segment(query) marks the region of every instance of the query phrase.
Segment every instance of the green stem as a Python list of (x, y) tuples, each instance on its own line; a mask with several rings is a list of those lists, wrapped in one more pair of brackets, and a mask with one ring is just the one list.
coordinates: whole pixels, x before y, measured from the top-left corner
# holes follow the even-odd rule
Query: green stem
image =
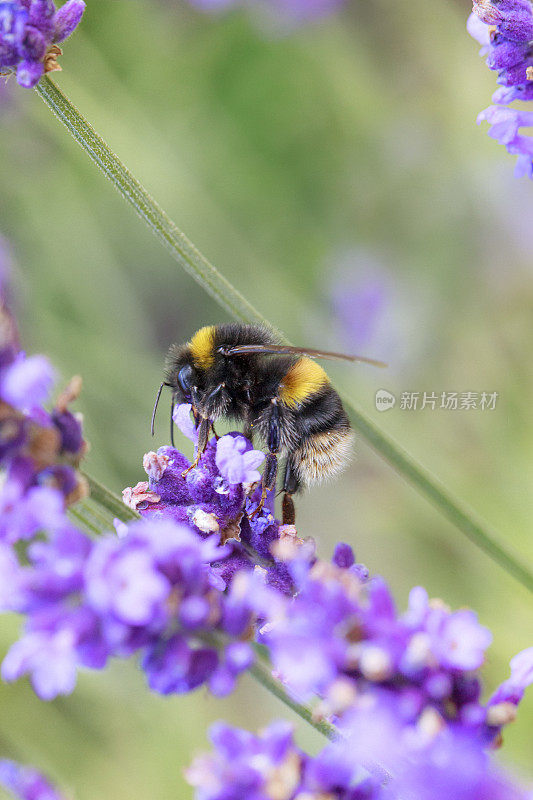
[(343, 397), (349, 417), (355, 429), (363, 436), (373, 449), (391, 465), (405, 481), (411, 484), (474, 544), (482, 550), (531, 592), (533, 592), (533, 568), (523, 557), (502, 541), (498, 534), (491, 530), (468, 506), (458, 499), (433, 476), (426, 468), (422, 466), (391, 438), (387, 436), (358, 409), (350, 399)]
[[(170, 250), (177, 262), (237, 320), (254, 324), (264, 324), (276, 330), (216, 269), (193, 245), (152, 198), (49, 77), (44, 77), (35, 90), (87, 153), (155, 234)], [(346, 399), (347, 410), (354, 427), (380, 456), (386, 459), (404, 479), (410, 483), (466, 536), (533, 593), (533, 569), (518, 555), (514, 554), (508, 546), (464, 505), (453, 497), (424, 467), (419, 464), (390, 438), (380, 431), (351, 401)], [(125, 514), (117, 497), (117, 509)]]
[(103, 508), (112, 522), (115, 517), (125, 523), (142, 518), (139, 513), (125, 505), (120, 497), (112, 492), (94, 478), (86, 473), (83, 473), (88, 483), (90, 491), (90, 499)]
[(171, 252), (177, 262), (199, 282), (201, 286), (235, 318), (244, 322), (267, 324), (266, 320), (194, 246), (122, 163), (103, 140), (86, 121), (75, 107), (49, 77), (44, 77), (36, 87), (37, 92), (96, 164), (157, 236)]

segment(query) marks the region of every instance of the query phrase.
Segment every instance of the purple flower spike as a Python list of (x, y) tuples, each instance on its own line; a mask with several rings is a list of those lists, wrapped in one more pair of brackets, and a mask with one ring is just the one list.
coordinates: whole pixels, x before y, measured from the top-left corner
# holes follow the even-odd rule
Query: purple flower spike
[(510, 108), (500, 108), (516, 100), (533, 100), (533, 59), (532, 55), (533, 33), (533, 8), (529, 0), (474, 0), (473, 14), (468, 18), (467, 31), (483, 46), (479, 54), (486, 57), (487, 67), (498, 72), (498, 83), (503, 87), (494, 93), (493, 102), (499, 105), (490, 107), (478, 116), (478, 122), (485, 120), (492, 124), (488, 134), (506, 146), (508, 153), (518, 156), (515, 175), (533, 177), (533, 148), (531, 136), (519, 135), (519, 128), (531, 126), (532, 113)]
[(12, 761), (4, 760), (0, 760), (0, 785), (6, 790), (19, 800), (65, 800), (59, 792), (45, 777), (31, 767), (22, 766)]

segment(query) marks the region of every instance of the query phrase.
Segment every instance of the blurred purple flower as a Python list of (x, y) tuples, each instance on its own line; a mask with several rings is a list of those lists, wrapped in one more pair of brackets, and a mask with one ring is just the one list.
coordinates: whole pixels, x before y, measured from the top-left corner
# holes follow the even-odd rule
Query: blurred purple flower
[(307, 800), (375, 800), (382, 797), (382, 790), (378, 783), (362, 771), (356, 753), (337, 750), (334, 745), (326, 748), (315, 758), (311, 758), (295, 745), (292, 725), (279, 721), (272, 724), (257, 736), (219, 721), (211, 727), (210, 738), (214, 748), (213, 752), (197, 757), (186, 773), (187, 780), (194, 787), (196, 800), (256, 800), (301, 798)]
[(60, 694), (71, 694), (76, 684), (77, 668), (76, 639), (73, 631), (66, 628), (53, 632), (37, 631), (28, 633), (11, 647), (2, 664), (1, 674), (4, 681), (13, 681), (25, 674), (30, 674), (33, 688), (39, 697), (44, 700), (51, 700)]
[(0, 491), (0, 539), (11, 544), (23, 539), (31, 539), (37, 532), (54, 531), (64, 523), (64, 499), (62, 495), (57, 489), (39, 486), (30, 488), (26, 493), (22, 485), (13, 480), (7, 480)]
[(516, 708), (522, 699), (526, 688), (533, 684), (533, 646), (517, 654), (510, 662), (511, 672), (510, 678), (503, 682), (489, 700), (487, 716), (489, 725), (498, 730), (504, 725), (514, 720), (516, 713)]
[(0, 73), (16, 71), (18, 84), (26, 88), (34, 87), (45, 73), (60, 69), (56, 57), (62, 53), (57, 45), (68, 37), (78, 25), (85, 9), (85, 0), (68, 0), (57, 12), (53, 0), (12, 0), (8, 2), (0, 2)]
[(69, 410), (68, 405), (78, 397), (81, 387), (81, 379), (75, 377), (60, 394), (52, 411), (48, 412), (42, 405), (48, 400), (56, 374), (48, 359), (41, 355), (27, 356), (20, 349), (16, 323), (6, 304), (8, 290), (7, 275), (2, 273), (2, 250), (0, 250), (0, 465), (6, 477), (0, 491), (0, 539), (11, 542), (31, 538), (37, 533), (44, 530), (53, 531), (66, 522), (64, 515), (65, 506), (81, 498), (86, 492), (86, 484), (75, 468), (85, 451), (80, 419)]
[(121, 540), (106, 539), (100, 546), (95, 548), (86, 568), (85, 576), (88, 602), (101, 613), (111, 614), (124, 624), (133, 626), (149, 625), (170, 593), (170, 582), (158, 571), (150, 553), (143, 548), (127, 549), (121, 547)]
[(416, 729), (406, 724), (399, 712), (399, 706), (390, 697), (376, 695), (355, 707), (344, 729), (344, 736), (337, 746), (343, 752), (356, 754), (365, 765), (377, 764), (388, 774), (387, 789), (395, 799), (410, 797), (420, 800), (518, 800), (526, 800), (526, 794), (497, 769), (477, 737), (466, 730), (453, 727), (443, 728), (428, 714), (425, 722)]
[(62, 794), (42, 775), (34, 769), (30, 767), (20, 765), (12, 761), (4, 760), (0, 760), (0, 785), (7, 791), (19, 800), (64, 800)]
[(420, 293), (419, 289), (407, 284), (404, 278), (399, 282), (398, 273), (389, 268), (385, 259), (370, 250), (354, 247), (335, 257), (332, 271), (328, 270), (328, 284), (324, 288), (324, 295), (328, 304), (327, 313), (335, 347), (340, 346), (348, 352), (376, 357), (389, 363), (389, 370), (404, 371), (409, 365), (406, 359), (415, 360), (423, 344), (418, 332), (423, 325), (422, 315), (427, 303), (413, 303), (413, 293)]
[(13, 363), (3, 374), (0, 385), (0, 395), (6, 402), (23, 411), (29, 411), (46, 402), (49, 398), (55, 378), (55, 371), (46, 357), (38, 355), (27, 357), (22, 351)]
[(19, 594), (21, 582), (21, 575), (18, 561), (12, 548), (0, 541), (0, 612), (16, 610), (20, 599)]
[[(407, 613), (397, 613), (390, 591), (382, 578), (376, 577), (364, 582), (364, 575), (351, 558), (346, 546), (336, 548), (333, 565), (322, 562), (298, 566), (297, 591), (295, 598), (281, 613), (276, 608), (270, 615), (268, 605), (258, 610), (258, 614), (265, 613), (267, 625), (262, 629), (261, 641), (269, 647), (274, 666), (294, 694), (308, 699), (314, 695), (321, 697), (321, 712), (342, 716), (350, 713), (355, 697), (382, 693), (398, 704), (407, 723), (414, 725), (430, 710), (440, 721), (439, 726), (462, 727), (483, 742), (493, 740), (497, 733), (488, 709), (480, 703), (481, 683), (475, 672), (484, 662), (485, 652), (492, 639), (491, 633), (479, 623), (475, 614), (467, 610), (452, 612), (440, 601), (430, 601), (421, 586), (411, 591)], [(518, 684), (529, 671), (529, 659), (526, 655), (515, 671)]]
[(533, 113), (513, 108), (500, 108), (516, 100), (533, 100), (533, 57), (531, 47), (533, 39), (533, 9), (529, 0), (474, 0), (473, 11), (467, 22), (467, 30), (482, 46), (480, 55), (486, 56), (487, 67), (498, 72), (498, 83), (503, 87), (494, 93), (493, 102), (497, 104), (486, 109), (478, 115), (478, 123), (485, 121), (490, 123), (489, 135), (505, 145), (508, 152), (518, 156), (515, 172), (517, 176), (533, 177), (533, 146), (531, 137), (519, 133), (519, 129), (530, 127), (533, 119)]
[(427, 735), (420, 731), (415, 735), (405, 727), (394, 706), (381, 699), (364, 704), (353, 713), (350, 725), (338, 740), (328, 745), (315, 757), (308, 756), (295, 745), (291, 726), (281, 721), (272, 724), (258, 735), (218, 722), (209, 731), (214, 751), (196, 758), (186, 773), (187, 780), (194, 787), (196, 800), (263, 800), (274, 798), (278, 800), (398, 800), (405, 798), (425, 800), (527, 800), (526, 794), (499, 772), (474, 738), (448, 730)]
[(443, 667), (448, 668), (468, 671), (477, 669), (483, 664), (485, 651), (492, 642), (492, 634), (488, 629), (479, 625), (476, 614), (470, 610), (461, 610), (451, 614), (445, 610), (436, 609), (430, 612), (428, 619), (430, 631), (432, 652)]
[[(4, 549), (0, 549), (0, 575), (10, 582), (13, 594), (0, 595), (0, 606), (5, 610), (15, 610), (27, 614), (26, 630), (21, 639), (11, 647), (2, 665), (2, 677), (10, 682), (28, 673), (36, 693), (45, 700), (73, 691), (79, 667), (102, 669), (110, 656), (126, 657), (139, 652), (151, 688), (162, 693), (189, 691), (207, 681), (213, 693), (222, 694), (232, 690), (239, 674), (250, 666), (254, 656), (248, 645), (239, 640), (252, 624), (253, 616), (249, 599), (245, 594), (227, 596), (222, 593), (225, 587), (211, 565), (222, 562), (231, 552), (231, 547), (219, 545), (219, 537), (202, 538), (190, 528), (165, 519), (148, 519), (130, 525), (126, 536), (121, 538), (111, 535), (92, 541), (70, 526), (65, 525), (47, 541), (34, 541), (25, 552), (28, 564), (19, 566)], [(211, 646), (198, 647), (199, 634), (221, 638)]]

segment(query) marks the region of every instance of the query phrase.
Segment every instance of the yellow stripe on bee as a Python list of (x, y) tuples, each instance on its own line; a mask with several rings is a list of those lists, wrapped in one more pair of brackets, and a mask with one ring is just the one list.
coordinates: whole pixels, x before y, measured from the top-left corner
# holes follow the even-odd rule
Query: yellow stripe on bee
[(215, 326), (206, 326), (196, 332), (189, 343), (191, 352), (195, 366), (204, 369), (211, 367), (214, 362), (214, 350), (215, 330)]
[(290, 407), (295, 407), (318, 392), (321, 388), (329, 383), (329, 379), (326, 373), (318, 363), (308, 357), (301, 357), (289, 370), (284, 377), (279, 389), (279, 395), (281, 402)]

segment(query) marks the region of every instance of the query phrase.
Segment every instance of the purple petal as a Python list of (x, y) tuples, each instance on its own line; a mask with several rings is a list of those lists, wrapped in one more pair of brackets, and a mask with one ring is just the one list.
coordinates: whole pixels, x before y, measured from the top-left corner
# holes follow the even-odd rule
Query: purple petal
[(82, 0), (68, 0), (56, 13), (54, 17), (54, 41), (60, 43), (70, 36), (78, 25), (86, 8), (86, 3)]
[(174, 409), (173, 416), (173, 420), (184, 436), (190, 439), (194, 444), (198, 444), (198, 432), (191, 416), (192, 404), (180, 404)]

